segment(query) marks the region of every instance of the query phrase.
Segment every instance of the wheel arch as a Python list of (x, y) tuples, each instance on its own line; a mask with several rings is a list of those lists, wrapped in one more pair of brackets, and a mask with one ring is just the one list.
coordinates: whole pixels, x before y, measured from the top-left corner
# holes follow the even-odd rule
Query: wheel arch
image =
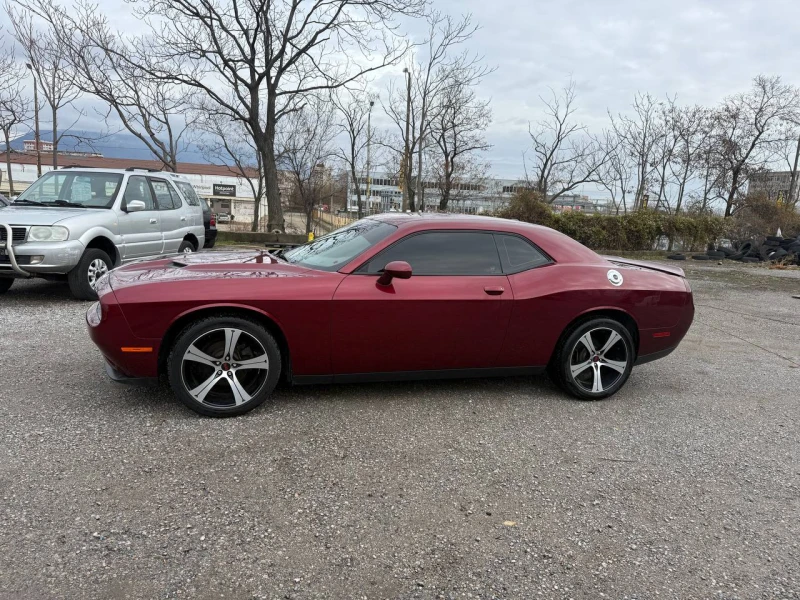
[(249, 306), (235, 305), (216, 305), (200, 307), (183, 313), (172, 321), (162, 339), (159, 350), (158, 363), (158, 375), (167, 374), (167, 360), (171, 349), (176, 339), (180, 333), (187, 325), (196, 320), (214, 316), (232, 316), (253, 319), (263, 326), (275, 339), (281, 354), (281, 378), (290, 381), (291, 377), (291, 356), (288, 341), (280, 325), (271, 315)]
[(562, 343), (570, 334), (574, 329), (584, 322), (594, 318), (608, 318), (620, 322), (629, 332), (634, 343), (635, 361), (639, 352), (640, 336), (638, 323), (632, 315), (626, 311), (615, 307), (603, 307), (589, 309), (576, 317), (566, 326), (559, 337), (557, 342), (551, 353), (551, 361), (556, 354)]
[(183, 240), (186, 241), (190, 242), (194, 247), (194, 251), (198, 251), (200, 248), (200, 244), (198, 239), (193, 233), (189, 233), (184, 236)]
[(86, 249), (95, 248), (104, 251), (111, 259), (114, 266), (116, 266), (121, 262), (121, 258), (118, 249), (112, 240), (107, 237), (102, 235), (98, 235), (90, 240), (86, 245)]

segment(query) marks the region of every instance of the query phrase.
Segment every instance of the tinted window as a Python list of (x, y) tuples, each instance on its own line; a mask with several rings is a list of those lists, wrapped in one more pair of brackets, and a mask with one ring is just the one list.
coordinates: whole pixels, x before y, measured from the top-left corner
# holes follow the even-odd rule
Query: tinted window
[(174, 208), (178, 208), (180, 204), (176, 205), (174, 204), (173, 195), (167, 182), (162, 180), (152, 179), (150, 181), (155, 194), (159, 210), (170, 210)]
[(514, 273), (530, 269), (544, 264), (548, 264), (551, 261), (529, 242), (519, 237), (510, 235), (495, 235), (498, 248), (503, 265), (504, 272), (509, 273)]
[(146, 178), (141, 176), (130, 176), (125, 190), (124, 199), (126, 205), (135, 200), (144, 202), (145, 206), (145, 210), (155, 210), (155, 206), (150, 187), (147, 182)]
[(388, 262), (403, 261), (410, 263), (414, 275), (495, 275), (503, 273), (492, 233), (472, 232), (429, 232), (410, 236), (402, 240), (370, 261), (363, 270), (369, 273), (380, 273)]

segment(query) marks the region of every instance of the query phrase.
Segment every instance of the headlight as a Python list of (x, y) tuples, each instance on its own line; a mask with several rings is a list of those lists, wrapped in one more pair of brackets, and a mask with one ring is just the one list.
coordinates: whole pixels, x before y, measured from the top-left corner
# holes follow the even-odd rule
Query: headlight
[(66, 227), (58, 226), (32, 226), (29, 231), (28, 236), (28, 241), (46, 242), (47, 241), (66, 241), (69, 235), (69, 231)]

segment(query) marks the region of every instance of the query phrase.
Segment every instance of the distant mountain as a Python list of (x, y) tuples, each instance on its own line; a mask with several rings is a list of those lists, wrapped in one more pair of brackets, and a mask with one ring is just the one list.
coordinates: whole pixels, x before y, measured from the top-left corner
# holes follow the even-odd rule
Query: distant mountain
[[(71, 131), (60, 141), (59, 150), (67, 150), (87, 152), (97, 152), (108, 158), (125, 158), (137, 160), (155, 159), (144, 144), (132, 134), (124, 132), (103, 136), (99, 132), (83, 131)], [(195, 144), (187, 144), (179, 153), (178, 162), (209, 164)], [(12, 140), (11, 145), (12, 149), (22, 150), (24, 140), (34, 140), (35, 134), (31, 132)], [(48, 131), (42, 131), (40, 135), (43, 141), (52, 141), (52, 133)]]

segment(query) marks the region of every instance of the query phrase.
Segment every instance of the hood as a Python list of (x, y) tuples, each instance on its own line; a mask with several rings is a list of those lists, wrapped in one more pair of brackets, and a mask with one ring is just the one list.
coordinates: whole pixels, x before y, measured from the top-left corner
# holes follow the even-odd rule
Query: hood
[(165, 259), (139, 261), (113, 270), (110, 275), (109, 282), (114, 290), (151, 283), (184, 281), (283, 278), (313, 276), (315, 272), (307, 268), (280, 261), (268, 253), (259, 251), (245, 252), (208, 252), (186, 255), (178, 255)]
[(84, 217), (89, 213), (95, 214), (99, 212), (108, 211), (108, 209), (99, 209), (48, 207), (41, 207), (25, 205), (16, 206), (12, 204), (0, 210), (0, 222), (11, 225), (25, 225), (29, 226), (38, 225), (53, 225), (74, 218), (80, 218)]
[(618, 266), (628, 268), (653, 270), (685, 278), (684, 270), (679, 267), (646, 261), (642, 261), (625, 258), (610, 256), (603, 256), (604, 259)]

